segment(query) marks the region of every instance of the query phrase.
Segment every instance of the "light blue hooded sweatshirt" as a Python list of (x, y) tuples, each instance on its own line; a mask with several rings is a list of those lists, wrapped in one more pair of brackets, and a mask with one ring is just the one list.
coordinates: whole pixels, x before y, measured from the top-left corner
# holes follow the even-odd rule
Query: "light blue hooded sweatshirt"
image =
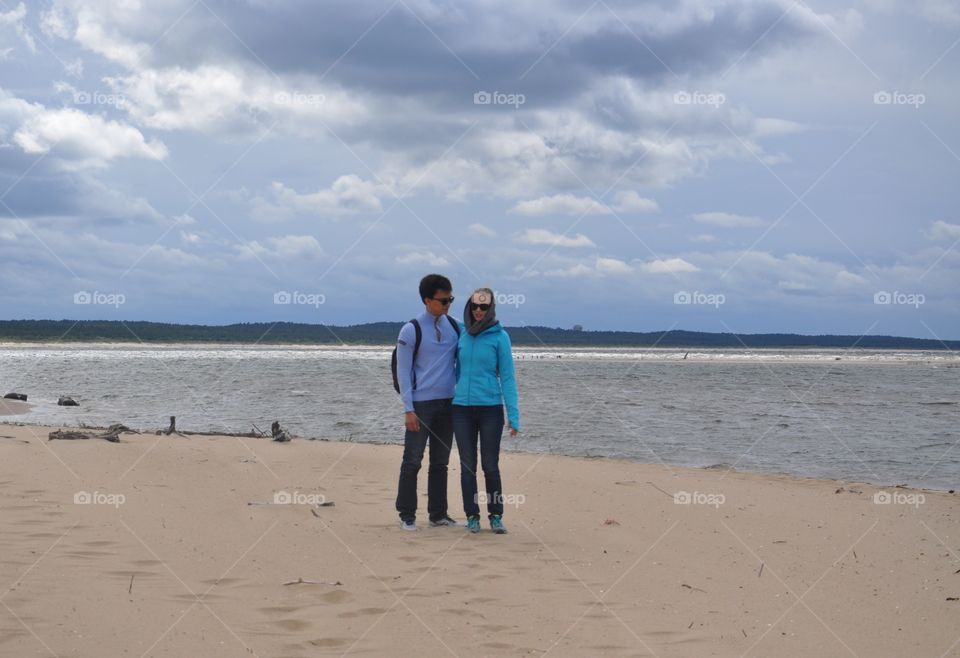
[[(510, 427), (520, 431), (520, 421), (518, 403), (518, 393), (509, 335), (495, 319), (495, 310), (492, 306), (483, 321), (474, 330), (480, 332), (473, 335), (468, 325), (462, 325), (458, 354), (458, 372), (453, 404), (464, 406), (497, 406), (505, 404)], [(469, 320), (469, 303), (464, 317)]]

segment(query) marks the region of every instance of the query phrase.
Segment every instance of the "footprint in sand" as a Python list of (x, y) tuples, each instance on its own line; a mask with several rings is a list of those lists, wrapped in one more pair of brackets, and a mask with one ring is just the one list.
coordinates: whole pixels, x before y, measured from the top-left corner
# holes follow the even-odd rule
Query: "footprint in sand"
[(364, 616), (379, 615), (386, 613), (389, 609), (387, 608), (370, 607), (368, 608), (363, 608), (358, 610), (341, 613), (338, 616), (342, 618), (352, 618)]
[(468, 609), (453, 608), (441, 610), (443, 614), (450, 614), (458, 616), (478, 616), (483, 617), (482, 613), (477, 613), (476, 611), (472, 611)]
[(353, 599), (352, 593), (344, 590), (334, 590), (323, 594), (318, 597), (321, 600), (327, 603), (336, 604), (341, 604), (349, 601)]
[(258, 608), (258, 611), (267, 613), (272, 614), (287, 614), (296, 611), (302, 608), (299, 606), (271, 606), (265, 607)]
[(80, 550), (78, 551), (72, 551), (66, 554), (68, 557), (87, 558), (95, 558), (99, 557), (112, 556), (113, 553), (101, 551)]
[(289, 631), (300, 631), (308, 628), (313, 624), (310, 621), (298, 619), (283, 619), (270, 622), (272, 624)]
[(143, 567), (158, 566), (163, 565), (160, 561), (152, 559), (140, 559), (128, 561), (129, 563), (134, 565)]
[(210, 579), (202, 581), (200, 583), (210, 586), (228, 586), (235, 583), (242, 582), (242, 578), (223, 578), (221, 579)]
[(487, 603), (495, 601), (499, 601), (499, 599), (490, 597), (475, 597), (468, 600), (468, 603), (475, 603), (480, 604)]
[(338, 648), (346, 646), (354, 641), (352, 638), (319, 638), (314, 640), (309, 640), (306, 644), (316, 647), (331, 648)]

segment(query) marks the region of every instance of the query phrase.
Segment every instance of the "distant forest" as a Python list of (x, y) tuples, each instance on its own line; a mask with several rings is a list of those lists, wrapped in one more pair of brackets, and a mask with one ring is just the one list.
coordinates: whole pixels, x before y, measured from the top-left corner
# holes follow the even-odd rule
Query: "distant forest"
[[(61, 342), (226, 343), (273, 344), (315, 344), (388, 345), (394, 343), (402, 322), (382, 322), (345, 326), (292, 323), (244, 323), (220, 326), (175, 324), (135, 321), (9, 320), (0, 322), (0, 341)], [(506, 328), (514, 345), (532, 347), (649, 347), (698, 348), (786, 348), (791, 347), (950, 350), (960, 349), (960, 342), (885, 336), (804, 335), (792, 334), (742, 334), (678, 331), (656, 332), (590, 331), (576, 327), (572, 329), (525, 326)]]

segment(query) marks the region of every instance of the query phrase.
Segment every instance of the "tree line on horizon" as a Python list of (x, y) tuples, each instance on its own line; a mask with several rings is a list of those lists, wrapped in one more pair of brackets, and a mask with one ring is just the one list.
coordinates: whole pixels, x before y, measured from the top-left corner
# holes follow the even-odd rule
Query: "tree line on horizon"
[[(403, 322), (378, 322), (345, 326), (282, 322), (241, 323), (226, 325), (191, 325), (140, 321), (64, 320), (0, 320), (0, 341), (22, 342), (113, 342), (180, 343), (324, 344), (388, 345), (394, 343)], [(809, 335), (791, 334), (736, 334), (672, 330), (664, 332), (584, 331), (579, 325), (572, 329), (553, 328), (537, 326), (506, 327), (513, 345), (528, 347), (654, 347), (697, 348), (785, 348), (789, 347), (946, 350), (960, 349), (960, 342), (888, 336)]]

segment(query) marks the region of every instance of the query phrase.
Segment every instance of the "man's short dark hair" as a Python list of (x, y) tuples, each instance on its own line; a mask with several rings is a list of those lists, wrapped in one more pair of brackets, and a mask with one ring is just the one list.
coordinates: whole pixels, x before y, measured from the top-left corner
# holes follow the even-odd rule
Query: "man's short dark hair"
[(433, 298), (437, 291), (444, 291), (448, 292), (452, 291), (452, 285), (449, 279), (443, 275), (435, 274), (429, 274), (421, 279), (419, 286), (419, 290), (421, 301), (428, 298)]

